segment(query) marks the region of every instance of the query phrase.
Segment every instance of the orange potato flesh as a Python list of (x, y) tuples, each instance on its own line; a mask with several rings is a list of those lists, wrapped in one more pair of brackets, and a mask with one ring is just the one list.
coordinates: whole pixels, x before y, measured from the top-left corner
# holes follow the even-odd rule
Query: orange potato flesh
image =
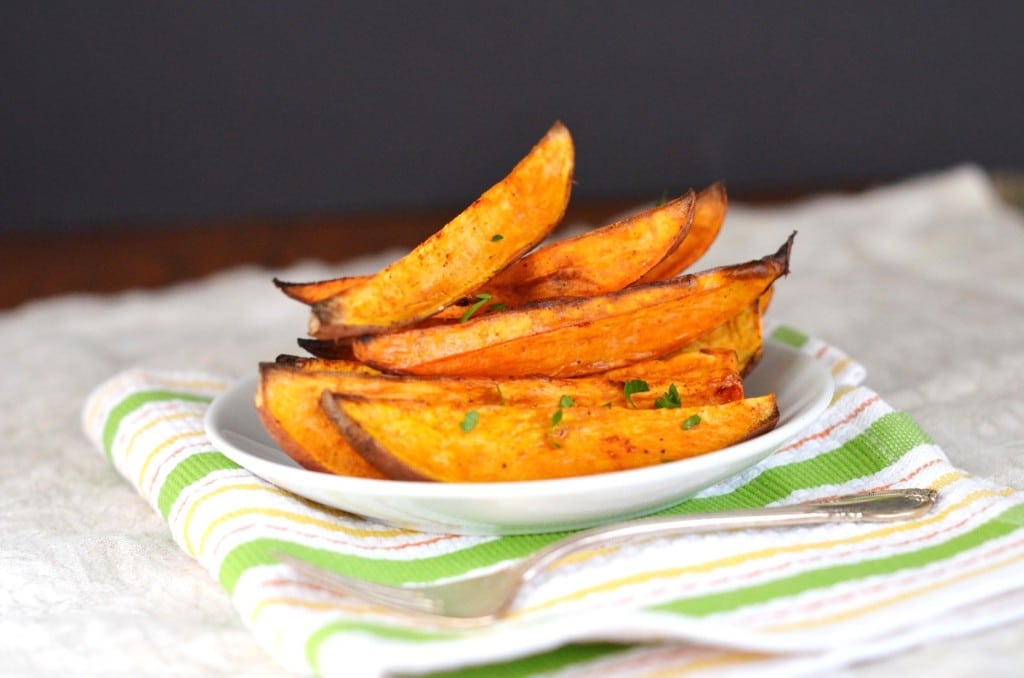
[(775, 254), (753, 261), (583, 299), (552, 300), (505, 311), (489, 313), (461, 323), (403, 330), (383, 335), (360, 337), (353, 341), (354, 357), (384, 371), (423, 375), (518, 377), (536, 375), (566, 377), (597, 373), (666, 354), (684, 346), (728, 320), (755, 301), (777, 278), (787, 273), (792, 236)]
[(738, 371), (738, 360), (734, 351), (727, 348), (709, 348), (685, 352), (678, 352), (665, 357), (636, 362), (624, 367), (612, 369), (600, 373), (601, 377), (626, 380), (639, 377), (670, 376), (683, 381), (706, 379), (717, 373), (730, 373)]
[[(650, 385), (667, 379), (675, 385), (683, 404), (713, 404), (742, 399), (744, 392), (736, 353), (730, 349), (708, 349), (676, 353), (669, 357), (642, 361), (594, 375), (605, 378), (624, 381), (639, 379), (646, 381)], [(636, 393), (632, 399), (642, 406), (646, 400)], [(659, 387), (651, 386), (652, 391), (663, 392)]]
[(726, 349), (734, 351), (737, 358), (739, 373), (744, 376), (750, 373), (759, 361), (763, 350), (763, 328), (762, 317), (759, 311), (762, 296), (756, 302), (748, 306), (722, 324), (678, 350), (681, 353), (711, 349)]
[(757, 309), (759, 314), (763, 318), (769, 308), (774, 292), (774, 287), (770, 287), (758, 299)]
[(551, 298), (593, 296), (621, 289), (635, 281), (676, 247), (688, 233), (693, 216), (695, 197), (692, 192), (660, 206), (597, 229), (543, 246), (512, 264), (485, 284), (476, 292), (491, 295), (494, 301), (518, 307), (532, 301)]
[(643, 283), (669, 279), (684, 271), (703, 256), (717, 237), (725, 220), (728, 204), (726, 191), (722, 183), (716, 183), (698, 193), (692, 224), (688, 234), (671, 253), (640, 278), (638, 282)]
[(406, 255), (382, 270), (313, 305), (309, 334), (322, 339), (385, 331), (413, 323), (437, 312), (475, 290), (546, 237), (560, 221), (568, 203), (574, 164), (574, 149), (570, 134), (562, 124), (556, 124), (504, 179), (490, 188), (453, 220)]
[[(457, 482), (522, 481), (587, 475), (636, 468), (701, 455), (742, 441), (774, 428), (780, 415), (773, 395), (699, 407), (636, 410), (619, 407), (531, 407), (491, 405), (475, 407), (476, 424), (468, 427), (467, 408), (445, 403), (429, 404), (347, 397), (324, 393), (321, 404), (351, 446), (391, 479)], [(559, 421), (553, 421), (553, 413), (562, 412)]]

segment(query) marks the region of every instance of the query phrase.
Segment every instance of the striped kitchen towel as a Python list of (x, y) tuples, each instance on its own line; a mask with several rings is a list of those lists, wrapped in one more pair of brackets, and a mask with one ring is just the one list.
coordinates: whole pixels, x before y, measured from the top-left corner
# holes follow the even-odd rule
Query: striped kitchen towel
[(940, 503), (930, 515), (904, 523), (840, 525), (653, 539), (577, 555), (558, 563), (520, 597), (510, 618), (487, 629), (441, 631), (305, 583), (270, 555), (282, 547), (334, 569), (391, 583), (429, 581), (454, 577), (545, 545), (559, 535), (464, 536), (417, 533), (321, 507), (264, 482), (215, 451), (202, 430), (207, 403), (228, 385), (224, 379), (202, 373), (131, 371), (118, 375), (94, 391), (83, 412), (84, 428), (96, 445), (166, 521), (174, 540), (217, 579), (256, 638), (280, 664), (293, 673), (348, 676), (456, 672), (459, 676), (637, 674), (772, 675), (812, 674), (1024, 616), (1024, 494), (954, 469), (938, 446), (912, 421), (862, 385), (863, 369), (838, 349), (786, 327), (776, 327), (771, 339), (798, 347), (829, 365), (836, 378), (836, 397), (819, 421), (758, 465), (665, 512), (698, 512), (790, 503), (884, 488), (928, 487), (940, 490)]

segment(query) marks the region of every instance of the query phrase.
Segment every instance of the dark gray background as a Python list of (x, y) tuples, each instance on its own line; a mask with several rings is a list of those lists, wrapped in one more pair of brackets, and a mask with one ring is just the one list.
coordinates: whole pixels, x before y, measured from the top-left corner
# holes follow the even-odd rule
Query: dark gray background
[(567, 123), (577, 143), (576, 199), (652, 197), (722, 178), (733, 191), (790, 189), (888, 180), (968, 161), (996, 170), (1024, 165), (1024, 3), (1012, 2), (404, 2), (6, 3), (0, 11), (0, 230), (50, 229), (262, 215), (301, 216), (465, 205), (506, 172), (557, 118)]

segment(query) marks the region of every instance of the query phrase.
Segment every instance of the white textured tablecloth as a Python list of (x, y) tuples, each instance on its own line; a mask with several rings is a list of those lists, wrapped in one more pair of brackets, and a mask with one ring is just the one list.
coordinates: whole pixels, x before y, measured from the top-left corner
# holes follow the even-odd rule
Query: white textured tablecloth
[[(376, 269), (400, 253), (390, 252), (348, 264), (344, 271), (311, 263), (283, 271), (241, 269), (166, 290), (105, 296), (70, 296), (37, 302), (0, 315), (0, 347), (10, 364), (2, 381), (0, 469), (0, 675), (68, 675), (283, 675), (250, 637), (220, 586), (173, 543), (162, 520), (86, 441), (79, 422), (83, 400), (98, 383), (128, 366), (204, 369), (238, 375), (251, 373), (256, 363), (282, 352), (299, 352), (293, 340), (305, 321), (307, 309), (282, 296), (269, 282), (272, 274), (295, 280)], [(778, 285), (771, 316), (844, 348), (868, 368), (867, 383), (895, 407), (909, 413), (962, 469), (1024, 489), (1024, 217), (1000, 203), (983, 172), (966, 166), (852, 197), (823, 197), (783, 208), (751, 209), (732, 204), (723, 233), (705, 261), (708, 265), (752, 258), (772, 250), (793, 229), (799, 230), (790, 276)], [(927, 646), (842, 672), (850, 676), (1018, 675), (1024, 663), (1024, 622)]]

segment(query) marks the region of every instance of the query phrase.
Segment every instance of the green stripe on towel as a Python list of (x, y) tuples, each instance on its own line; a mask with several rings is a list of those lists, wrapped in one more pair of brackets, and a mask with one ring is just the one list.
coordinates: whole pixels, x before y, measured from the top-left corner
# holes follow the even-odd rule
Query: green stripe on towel
[(188, 392), (160, 390), (149, 390), (133, 393), (120, 402), (110, 411), (103, 431), (102, 444), (108, 460), (112, 458), (112, 447), (115, 436), (123, 420), (130, 414), (147, 403), (162, 401), (181, 401), (205, 403), (209, 403), (212, 398)]

